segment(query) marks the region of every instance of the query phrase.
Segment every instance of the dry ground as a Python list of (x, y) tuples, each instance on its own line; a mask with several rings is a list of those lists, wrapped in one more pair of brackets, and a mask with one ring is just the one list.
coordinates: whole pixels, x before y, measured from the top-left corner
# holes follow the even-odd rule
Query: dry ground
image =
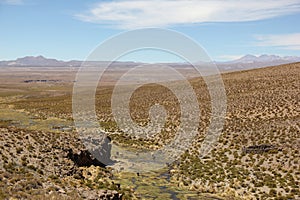
[[(222, 75), (227, 95), (227, 110), (225, 124), (219, 142), (212, 152), (204, 159), (198, 159), (198, 151), (210, 121), (210, 97), (202, 79), (192, 78), (190, 82), (195, 90), (197, 95), (201, 113), (200, 118), (199, 134), (194, 143), (193, 147), (182, 156), (170, 169), (171, 177), (170, 181), (183, 189), (245, 199), (300, 199), (299, 187), (300, 183), (300, 92), (300, 63), (284, 65), (259, 69), (228, 73)], [(1, 124), (5, 128), (1, 133), (3, 137), (1, 154), (9, 157), (11, 153), (5, 146), (8, 142), (5, 138), (11, 130), (10, 126), (21, 126), (22, 118), (16, 120), (7, 118), (1, 119), (9, 109), (33, 115), (36, 119), (41, 121), (55, 118), (72, 123), (72, 105), (71, 98), (72, 86), (76, 71), (72, 69), (51, 70), (47, 69), (42, 70), (31, 68), (25, 73), (23, 68), (12, 71), (5, 69), (1, 70), (0, 105), (2, 114), (0, 116)], [(132, 118), (143, 126), (149, 122), (148, 112), (151, 105), (158, 103), (163, 104), (168, 112), (168, 121), (162, 133), (151, 139), (134, 138), (118, 129), (111, 113), (110, 103), (113, 81), (123, 73), (114, 73), (112, 78), (104, 80), (97, 90), (96, 101), (97, 114), (101, 125), (110, 132), (113, 140), (123, 145), (138, 148), (158, 148), (171, 140), (180, 123), (179, 103), (175, 96), (166, 88), (156, 85), (147, 85), (138, 89), (134, 94), (130, 103)], [(54, 80), (58, 81), (24, 83), (24, 81), (39, 79)], [(263, 145), (269, 145), (271, 149), (252, 151), (251, 148), (258, 149)], [(39, 122), (35, 122), (36, 124), (33, 129), (39, 129)], [(49, 126), (49, 131), (53, 131), (53, 127)], [(22, 138), (13, 140), (20, 142)], [(40, 166), (35, 166), (38, 170)], [(246, 151), (247, 147), (250, 151)]]

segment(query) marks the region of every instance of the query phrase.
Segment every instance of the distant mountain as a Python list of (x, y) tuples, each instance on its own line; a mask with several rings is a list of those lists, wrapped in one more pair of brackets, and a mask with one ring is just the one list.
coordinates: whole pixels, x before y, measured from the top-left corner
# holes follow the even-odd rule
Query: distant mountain
[(248, 69), (264, 67), (269, 66), (274, 66), (284, 64), (292, 63), (296, 62), (300, 62), (300, 57), (294, 56), (287, 56), (283, 57), (275, 55), (268, 55), (264, 54), (264, 55), (257, 56), (253, 55), (246, 55), (236, 60), (229, 61), (225, 62), (216, 62), (217, 65), (221, 71), (241, 70)]
[(5, 61), (0, 61), (0, 65), (3, 66), (60, 66), (64, 65), (65, 62), (63, 61), (59, 61), (55, 59), (49, 59), (42, 56), (35, 56), (37, 57), (31, 56), (27, 56), (23, 58), (19, 58), (15, 60)]
[[(75, 60), (67, 61), (63, 61), (54, 59), (46, 58), (42, 56), (26, 56), (26, 57), (15, 59), (17, 60), (4, 61), (0, 61), (0, 66), (24, 66), (33, 67), (38, 66), (43, 67), (41, 66), (54, 67), (78, 67), (84, 62), (82, 61)], [(95, 66), (100, 64), (100, 65), (109, 63), (111, 62), (105, 61), (90, 61), (85, 63), (91, 66), (95, 65)], [(115, 67), (116, 66), (125, 66), (132, 65), (132, 64), (136, 65), (138, 63), (130, 62), (114, 62)]]
[(230, 61), (226, 63), (251, 63), (268, 62), (298, 62), (300, 61), (300, 57), (292, 56), (281, 57), (276, 55), (266, 55), (266, 54), (258, 56), (248, 54), (236, 60)]
[(79, 65), (83, 62), (79, 61), (69, 61), (67, 62), (54, 59), (44, 58), (46, 57), (40, 56), (26, 56), (26, 57), (15, 59), (17, 60), (4, 61), (0, 61), (0, 66), (81, 66)]
[[(296, 62), (300, 62), (300, 57), (294, 56), (288, 56), (282, 57), (275, 55), (265, 55), (258, 56), (252, 55), (246, 55), (236, 60), (229, 61), (225, 62), (215, 62), (218, 67), (222, 71), (230, 71), (241, 70), (271, 66), (279, 65), (284, 64)], [(70, 61), (63, 61), (54, 59), (46, 58), (42, 56), (26, 56), (26, 57), (15, 59), (17, 60), (4, 61), (0, 61), (0, 66), (38, 66), (59, 67), (79, 67), (83, 61), (74, 60)], [(114, 62), (113, 66), (118, 67), (134, 66), (142, 63), (128, 62)], [(87, 63), (92, 66), (102, 64), (109, 63), (106, 61), (91, 61)], [(173, 66), (178, 66), (184, 67), (185, 63), (167, 63)]]

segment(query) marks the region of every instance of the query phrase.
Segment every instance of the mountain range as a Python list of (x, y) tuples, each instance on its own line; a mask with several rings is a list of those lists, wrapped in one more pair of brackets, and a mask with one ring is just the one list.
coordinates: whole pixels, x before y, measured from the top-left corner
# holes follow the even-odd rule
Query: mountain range
[[(300, 57), (294, 56), (287, 56), (283, 57), (275, 55), (268, 55), (264, 54), (259, 56), (251, 55), (246, 55), (238, 59), (230, 61), (222, 62), (215, 62), (221, 71), (226, 71), (239, 70), (255, 68), (285, 64), (289, 63), (300, 62)], [(0, 67), (3, 66), (38, 66), (59, 67), (79, 67), (83, 61), (75, 60), (67, 61), (63, 61), (54, 59), (46, 58), (42, 56), (26, 56), (26, 57), (15, 59), (17, 60), (0, 61)], [(123, 65), (138, 64), (133, 62), (113, 62), (119, 66)], [(94, 61), (89, 64), (94, 65), (108, 63), (104, 61), (98, 62), (100, 61)], [(169, 63), (172, 64), (179, 64), (177, 63)]]
[(271, 66), (274, 66), (278, 65), (291, 63), (300, 62), (300, 57), (294, 56), (287, 56), (283, 57), (276, 55), (266, 55), (266, 54), (258, 56), (248, 54), (238, 59), (230, 61), (222, 62), (216, 62), (216, 64), (220, 70), (226, 71), (229, 70), (242, 70), (256, 68)]

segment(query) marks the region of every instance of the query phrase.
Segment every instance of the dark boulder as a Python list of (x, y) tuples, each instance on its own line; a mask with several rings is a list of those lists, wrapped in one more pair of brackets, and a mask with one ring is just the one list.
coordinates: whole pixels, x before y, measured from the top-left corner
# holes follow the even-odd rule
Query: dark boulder
[[(92, 143), (93, 147), (94, 148), (83, 149), (85, 150), (79, 150), (76, 154), (72, 149), (68, 149), (67, 157), (73, 161), (78, 167), (84, 166), (88, 167), (92, 165), (104, 167), (109, 164), (111, 164), (114, 162), (110, 159), (111, 155), (111, 149), (110, 138), (106, 137), (105, 142), (100, 145), (93, 139)], [(85, 143), (86, 145), (86, 140)]]
[(243, 152), (246, 153), (253, 153), (257, 154), (264, 153), (276, 150), (277, 150), (279, 149), (274, 146), (275, 145), (267, 144), (263, 144), (261, 145), (256, 145), (245, 147), (243, 148)]

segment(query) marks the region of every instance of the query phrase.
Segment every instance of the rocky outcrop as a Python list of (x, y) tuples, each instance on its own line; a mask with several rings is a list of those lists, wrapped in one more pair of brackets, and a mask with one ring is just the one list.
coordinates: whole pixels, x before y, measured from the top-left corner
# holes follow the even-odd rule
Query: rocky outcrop
[(67, 157), (73, 161), (77, 166), (82, 167), (87, 167), (91, 166), (91, 165), (104, 167), (109, 164), (113, 163), (113, 162), (110, 157), (111, 157), (111, 139), (107, 136), (104, 141), (104, 143), (102, 140), (98, 140), (95, 138), (90, 139), (82, 138), (84, 140), (84, 144), (88, 147), (85, 149), (77, 150), (77, 153), (74, 152), (73, 149), (68, 149)]
[(81, 150), (77, 153), (74, 153), (72, 149), (69, 149), (68, 152), (67, 157), (73, 161), (78, 167), (88, 167), (92, 165), (97, 166), (105, 167), (105, 164), (101, 163), (101, 162), (94, 158), (88, 150)]
[(245, 147), (243, 148), (243, 152), (246, 153), (253, 153), (258, 154), (262, 153), (269, 152), (272, 150), (279, 150), (273, 145), (267, 144), (264, 144), (260, 145), (256, 145)]

